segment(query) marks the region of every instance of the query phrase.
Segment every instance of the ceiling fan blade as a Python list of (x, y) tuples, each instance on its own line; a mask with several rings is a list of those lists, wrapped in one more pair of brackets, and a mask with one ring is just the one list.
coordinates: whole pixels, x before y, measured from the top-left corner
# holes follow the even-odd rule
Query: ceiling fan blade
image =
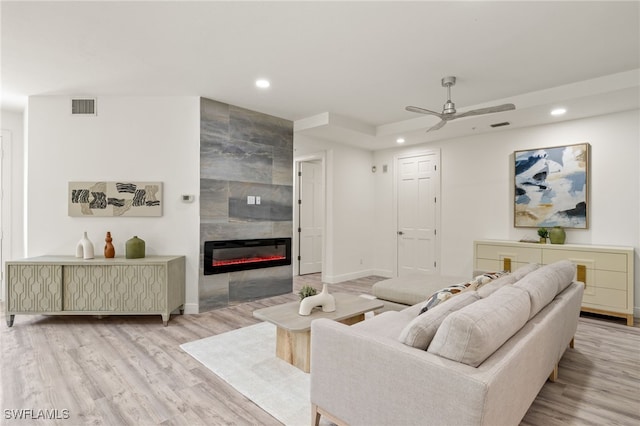
[(418, 107), (412, 106), (407, 106), (405, 109), (408, 111), (417, 113), (433, 115), (442, 118), (442, 114), (438, 112), (433, 111)]
[(441, 128), (445, 125), (447, 121), (443, 119), (438, 123), (432, 127), (427, 130), (427, 132), (429, 132), (437, 130)]
[(516, 109), (514, 104), (503, 104), (501, 105), (495, 106), (477, 109), (457, 114), (450, 119), (453, 119), (486, 114), (507, 111)]

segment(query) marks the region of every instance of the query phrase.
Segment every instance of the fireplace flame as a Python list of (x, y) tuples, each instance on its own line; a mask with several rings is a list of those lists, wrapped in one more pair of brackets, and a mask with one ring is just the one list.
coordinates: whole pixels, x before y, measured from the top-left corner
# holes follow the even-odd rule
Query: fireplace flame
[(250, 257), (231, 259), (227, 259), (223, 260), (213, 259), (212, 266), (236, 265), (237, 264), (250, 264), (262, 262), (266, 262), (276, 260), (281, 260), (286, 259), (286, 256), (278, 255), (273, 255), (271, 256)]

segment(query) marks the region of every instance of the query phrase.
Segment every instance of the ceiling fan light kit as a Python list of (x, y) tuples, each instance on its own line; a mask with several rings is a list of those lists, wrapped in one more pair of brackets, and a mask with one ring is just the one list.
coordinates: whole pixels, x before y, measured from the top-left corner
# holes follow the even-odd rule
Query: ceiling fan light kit
[(456, 81), (456, 76), (448, 76), (441, 79), (442, 86), (447, 88), (447, 100), (443, 107), (442, 113), (440, 113), (422, 108), (413, 106), (407, 106), (405, 110), (412, 112), (437, 116), (441, 119), (441, 121), (427, 130), (427, 132), (438, 130), (444, 126), (446, 122), (454, 119), (459, 118), (513, 110), (515, 109), (515, 105), (509, 103), (496, 106), (477, 109), (461, 113), (456, 112), (455, 105), (451, 100), (451, 87), (455, 85)]

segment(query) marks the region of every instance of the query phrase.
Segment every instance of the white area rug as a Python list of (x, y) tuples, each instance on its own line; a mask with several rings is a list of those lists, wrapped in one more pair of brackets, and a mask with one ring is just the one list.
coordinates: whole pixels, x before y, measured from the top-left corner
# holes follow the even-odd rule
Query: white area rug
[(310, 378), (308, 374), (277, 358), (275, 354), (276, 328), (273, 324), (263, 322), (250, 326), (214, 336), (183, 344), (180, 347), (244, 395), (281, 422), (288, 426), (301, 426), (310, 424), (311, 415), (309, 397)]

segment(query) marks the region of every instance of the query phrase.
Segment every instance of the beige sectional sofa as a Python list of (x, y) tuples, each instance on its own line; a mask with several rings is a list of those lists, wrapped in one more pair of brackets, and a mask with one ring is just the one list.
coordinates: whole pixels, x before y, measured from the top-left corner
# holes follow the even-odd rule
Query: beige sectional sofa
[(399, 311), (388, 311), (363, 322), (350, 326), (324, 319), (312, 322), (311, 363), (311, 397), (313, 422), (317, 425), (322, 414), (338, 424), (363, 425), (515, 425), (519, 423), (547, 379), (557, 376), (557, 365), (565, 350), (572, 342), (577, 326), (584, 285), (574, 281), (575, 266), (568, 260), (537, 268), (534, 264), (483, 285), (476, 291), (465, 291), (419, 315), (423, 302)]

